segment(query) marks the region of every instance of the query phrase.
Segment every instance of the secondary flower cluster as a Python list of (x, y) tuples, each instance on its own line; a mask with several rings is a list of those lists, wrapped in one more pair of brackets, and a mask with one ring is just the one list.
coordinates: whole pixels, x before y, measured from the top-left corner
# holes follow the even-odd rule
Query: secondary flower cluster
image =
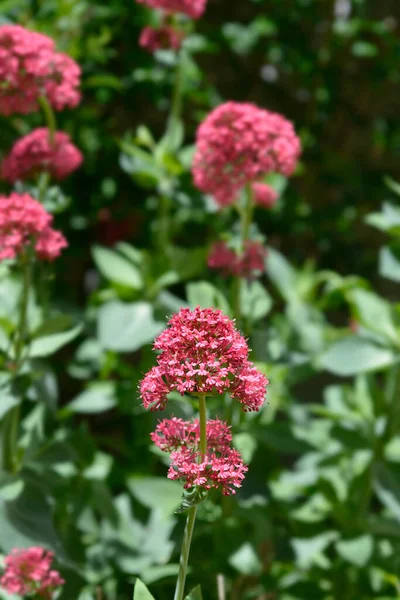
[(54, 41), (47, 36), (29, 30), (17, 25), (1, 25), (0, 30), (0, 114), (9, 115), (17, 113), (26, 114), (39, 110), (38, 98), (44, 95), (55, 110), (61, 110), (67, 107), (74, 108), (80, 101), (80, 94), (78, 89), (80, 84), (80, 69), (73, 59), (66, 55), (55, 50)]
[(175, 29), (170, 25), (165, 24), (157, 28), (149, 26), (146, 26), (141, 32), (139, 40), (139, 45), (153, 54), (156, 50), (169, 49), (177, 50), (180, 48), (183, 37), (183, 33)]
[(144, 407), (153, 410), (165, 409), (170, 391), (177, 390), (182, 396), (186, 393), (204, 393), (208, 395), (216, 395), (227, 392), (241, 403), (244, 411), (258, 411), (264, 403), (268, 381), (249, 360), (249, 350), (245, 339), (236, 329), (233, 322), (219, 310), (211, 308), (203, 309), (197, 308), (193, 311), (183, 308), (170, 319), (169, 326), (155, 341), (154, 348), (160, 352), (157, 358), (157, 365), (150, 370), (141, 382), (140, 389)]
[(213, 195), (220, 206), (227, 206), (235, 202), (241, 189), (248, 183), (253, 183), (265, 174), (276, 172), (288, 176), (292, 174), (296, 166), (301, 150), (300, 142), (290, 121), (278, 114), (260, 108), (250, 103), (227, 102), (214, 109), (200, 126), (197, 133), (196, 149), (193, 165), (193, 175), (195, 184), (200, 190)]
[(206, 6), (207, 0), (137, 0), (138, 2), (146, 5), (154, 9), (160, 9), (169, 14), (174, 13), (182, 13), (194, 19), (198, 19), (203, 13)]
[(232, 275), (248, 279), (254, 279), (261, 275), (265, 270), (265, 259), (267, 255), (267, 251), (260, 241), (245, 241), (244, 249), (242, 253), (237, 253), (224, 241), (219, 241), (213, 244), (208, 256), (208, 266), (212, 269), (219, 270), (222, 276)]
[(56, 131), (52, 140), (48, 128), (37, 128), (27, 135), (19, 139), (12, 148), (9, 154), (2, 163), (1, 172), (2, 177), (11, 183), (15, 183), (18, 180), (25, 180), (33, 177), (41, 172), (46, 171), (50, 173), (52, 177), (59, 180), (63, 179), (79, 168), (83, 159), (81, 152), (72, 142), (68, 134), (60, 131)]
[(64, 582), (57, 570), (51, 569), (54, 556), (52, 552), (46, 550), (40, 547), (33, 547), (26, 549), (14, 549), (5, 559), (5, 571), (0, 580), (0, 584), (9, 594), (16, 594), (22, 597), (32, 596), (46, 600), (51, 600), (54, 593)]
[(27, 194), (12, 193), (9, 197), (0, 196), (0, 261), (17, 257), (22, 254), (27, 246), (31, 244), (35, 250), (37, 257), (44, 260), (54, 260), (60, 253), (61, 249), (67, 246), (67, 242), (62, 234), (51, 227), (53, 218), (39, 202)]
[(212, 488), (220, 489), (224, 495), (235, 494), (235, 488), (241, 487), (242, 481), (248, 469), (243, 463), (242, 457), (238, 451), (230, 447), (232, 437), (229, 425), (219, 420), (209, 420), (206, 425), (207, 453), (203, 456), (199, 451), (200, 437), (200, 424), (198, 420), (190, 422), (175, 418), (160, 421), (151, 437), (153, 441), (162, 451), (171, 453), (171, 463), (167, 477), (173, 480), (183, 480), (185, 490), (197, 486), (208, 490)]

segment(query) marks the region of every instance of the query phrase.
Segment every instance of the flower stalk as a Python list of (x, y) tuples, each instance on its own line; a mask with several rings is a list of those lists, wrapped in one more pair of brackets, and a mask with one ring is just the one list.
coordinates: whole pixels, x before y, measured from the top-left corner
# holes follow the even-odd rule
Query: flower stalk
[(56, 124), (56, 120), (54, 112), (46, 96), (41, 95), (38, 99), (38, 102), (41, 108), (44, 115), (45, 119), (49, 132), (49, 138), (50, 146), (54, 144), (56, 129), (57, 125)]

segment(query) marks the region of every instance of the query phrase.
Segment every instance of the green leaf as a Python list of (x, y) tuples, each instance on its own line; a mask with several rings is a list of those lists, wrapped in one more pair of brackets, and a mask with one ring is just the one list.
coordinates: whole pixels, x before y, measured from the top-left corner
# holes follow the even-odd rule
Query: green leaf
[(15, 396), (10, 392), (4, 389), (1, 393), (0, 412), (0, 421), (9, 411), (20, 403), (20, 399)]
[(342, 558), (348, 562), (358, 567), (365, 567), (370, 560), (373, 550), (373, 538), (369, 535), (365, 535), (349, 540), (342, 540), (336, 543), (336, 547), (337, 551)]
[(375, 467), (374, 472), (374, 485), (377, 495), (382, 503), (393, 515), (400, 522), (400, 479), (392, 468), (380, 461)]
[(229, 564), (234, 568), (240, 573), (246, 575), (257, 575), (261, 573), (262, 569), (262, 565), (260, 560), (255, 551), (250, 543), (244, 543), (229, 559)]
[(326, 566), (326, 557), (322, 554), (328, 546), (338, 537), (338, 533), (333, 531), (329, 531), (311, 538), (294, 538), (291, 543), (296, 555), (296, 561), (301, 569), (309, 569), (312, 565), (316, 564), (320, 566)]
[(396, 182), (394, 179), (389, 176), (384, 176), (384, 181), (387, 187), (393, 191), (396, 195), (400, 196), (400, 183)]
[(219, 290), (209, 283), (205, 281), (189, 283), (186, 288), (189, 304), (192, 309), (196, 308), (198, 305), (202, 308), (217, 308), (222, 310), (228, 317), (231, 313), (231, 309), (225, 297)]
[(275, 285), (282, 296), (286, 300), (292, 299), (296, 296), (297, 276), (296, 272), (283, 255), (274, 249), (270, 247), (268, 249), (268, 255), (266, 261), (266, 266), (267, 274)]
[(149, 591), (145, 584), (139, 579), (137, 579), (135, 584), (133, 600), (155, 600), (154, 597)]
[(398, 345), (399, 336), (393, 321), (391, 307), (388, 302), (372, 292), (362, 289), (354, 289), (349, 294), (350, 300), (356, 309), (359, 320), (366, 328), (384, 335), (390, 340)]
[(71, 411), (72, 412), (86, 414), (93, 414), (112, 409), (116, 404), (114, 384), (111, 382), (103, 382), (92, 385), (91, 387), (80, 394), (60, 412), (67, 414)]
[(132, 352), (137, 350), (146, 344), (152, 343), (154, 339), (164, 328), (165, 324), (154, 320), (152, 305), (146, 302), (138, 302), (129, 304), (116, 301), (112, 301), (100, 307), (98, 314), (98, 338), (103, 348), (119, 352)]
[(138, 268), (127, 259), (116, 252), (99, 246), (94, 246), (92, 249), (92, 255), (95, 263), (101, 274), (107, 279), (115, 283), (134, 289), (141, 289), (143, 285), (142, 277)]
[(203, 600), (203, 598), (200, 585), (198, 586), (192, 590), (185, 598), (185, 600)]
[(37, 338), (32, 341), (29, 348), (29, 357), (32, 358), (45, 357), (53, 354), (75, 338), (82, 332), (82, 325), (78, 325), (74, 328), (64, 332)]
[(271, 309), (272, 305), (272, 299), (262, 284), (258, 281), (252, 282), (242, 282), (240, 289), (240, 302), (243, 316), (253, 322), (255, 322), (265, 317)]
[(389, 247), (385, 246), (380, 250), (379, 257), (379, 274), (383, 277), (396, 282), (400, 282), (400, 262), (392, 251)]
[(153, 477), (130, 477), (127, 483), (130, 491), (140, 503), (149, 508), (156, 509), (162, 507), (164, 513), (173, 514), (179, 505), (181, 499), (182, 487), (180, 483), (163, 478)]
[(320, 357), (318, 362), (319, 366), (334, 374), (342, 376), (351, 376), (363, 372), (380, 370), (388, 366), (393, 363), (395, 357), (392, 351), (381, 347), (365, 339), (358, 336), (354, 336), (341, 340), (333, 345)]

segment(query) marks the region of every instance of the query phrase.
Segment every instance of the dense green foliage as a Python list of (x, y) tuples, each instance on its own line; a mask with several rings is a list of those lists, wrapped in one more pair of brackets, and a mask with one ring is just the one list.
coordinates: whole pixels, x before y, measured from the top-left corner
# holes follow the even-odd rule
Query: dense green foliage
[[(191, 556), (190, 587), (201, 584), (202, 598), (224, 600), (217, 595), (217, 576), (223, 575), (227, 600), (387, 600), (400, 597), (400, 312), (396, 292), (400, 280), (399, 137), (398, 107), (400, 43), (397, 26), (400, 13), (396, 2), (305, 0), (210, 0), (206, 13), (190, 30), (180, 57), (167, 50), (152, 56), (137, 47), (140, 29), (153, 18), (151, 12), (131, 0), (0, 0), (0, 23), (17, 22), (55, 38), (58, 48), (72, 55), (83, 68), (83, 101), (77, 109), (57, 115), (59, 127), (69, 132), (86, 157), (83, 167), (63, 184), (47, 190), (45, 202), (70, 245), (58, 262), (37, 274), (36, 294), (29, 295), (29, 342), (22, 370), (14, 378), (12, 340), (17, 329), (21, 279), (19, 271), (0, 265), (0, 407), (2, 448), (7, 447), (12, 410), (21, 407), (18, 455), (10, 457), (3, 452), (0, 479), (0, 551), (6, 555), (12, 548), (41, 544), (54, 550), (65, 584), (60, 600), (131, 600), (135, 580), (139, 576), (157, 600), (173, 597), (184, 518), (174, 513), (181, 502), (181, 485), (166, 478), (168, 460), (151, 445), (149, 435), (161, 415), (144, 412), (136, 387), (153, 362), (152, 339), (165, 327), (166, 317), (183, 306), (216, 306), (233, 318), (236, 314), (230, 284), (207, 269), (207, 248), (222, 232), (238, 230), (234, 211), (220, 211), (193, 186), (190, 170), (196, 128), (211, 108), (228, 99), (251, 101), (293, 119), (304, 148), (299, 169), (291, 180), (272, 179), (283, 195), (273, 211), (256, 211), (254, 228), (267, 238), (266, 276), (240, 288), (241, 325), (253, 350), (252, 358), (270, 379), (269, 402), (261, 412), (250, 416), (210, 403), (211, 416), (232, 417), (235, 444), (250, 467), (243, 487), (233, 499), (211, 493), (199, 509)], [(41, 114), (27, 117), (0, 117), (0, 153), (6, 153), (16, 138), (42, 123)], [(184, 103), (179, 120), (169, 118), (178, 59)], [(176, 395), (162, 416), (194, 416), (190, 402)], [(136, 584), (134, 600), (150, 600), (141, 582)], [(201, 599), (199, 588), (187, 599)], [(9, 193), (11, 187), (2, 182), (1, 193)]]

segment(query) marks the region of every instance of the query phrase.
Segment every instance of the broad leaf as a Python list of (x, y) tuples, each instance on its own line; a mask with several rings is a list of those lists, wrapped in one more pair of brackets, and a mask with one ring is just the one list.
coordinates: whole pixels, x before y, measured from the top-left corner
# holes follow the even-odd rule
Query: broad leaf
[(112, 409), (116, 404), (115, 392), (113, 383), (109, 382), (102, 382), (93, 385), (79, 395), (61, 411), (64, 412), (71, 411), (76, 413), (91, 414), (102, 412)]
[(362, 289), (355, 289), (349, 294), (350, 299), (357, 311), (360, 322), (367, 328), (371, 330), (384, 335), (394, 343), (398, 343), (398, 334), (392, 316), (392, 312), (389, 303), (372, 292)]
[(155, 600), (154, 597), (149, 591), (145, 584), (139, 579), (137, 579), (135, 584), (133, 600)]
[(359, 373), (371, 371), (380, 370), (392, 364), (395, 358), (394, 353), (390, 350), (379, 346), (369, 341), (358, 336), (354, 336), (342, 340), (336, 343), (323, 353), (318, 362), (319, 366), (334, 374), (344, 376), (351, 376)]
[(349, 540), (342, 540), (336, 543), (336, 547), (337, 551), (342, 558), (348, 562), (358, 567), (365, 567), (368, 563), (372, 555), (373, 549), (373, 538), (369, 535), (365, 535)]
[(120, 352), (132, 352), (137, 350), (146, 344), (152, 344), (155, 338), (165, 327), (164, 323), (155, 321), (151, 304), (144, 302), (139, 302), (127, 304), (117, 301), (112, 301), (100, 307), (98, 314), (98, 334), (99, 340), (103, 348)]
[(381, 462), (376, 465), (374, 475), (374, 484), (375, 490), (381, 502), (393, 515), (400, 522), (400, 479), (394, 471), (387, 465)]
[(45, 357), (51, 355), (67, 344), (79, 335), (82, 330), (82, 325), (79, 325), (72, 329), (64, 332), (37, 338), (33, 340), (29, 348), (29, 357), (32, 358)]
[(223, 294), (219, 290), (209, 283), (205, 281), (189, 283), (186, 288), (190, 307), (193, 309), (199, 306), (202, 308), (217, 308), (222, 310), (226, 315), (230, 315), (231, 311), (228, 302)]
[(203, 598), (200, 586), (196, 586), (185, 598), (185, 600), (203, 600)]
[(165, 478), (155, 477), (131, 477), (128, 481), (128, 488), (138, 501), (149, 508), (162, 508), (165, 513), (172, 514), (178, 507), (181, 499), (182, 487), (178, 482), (172, 481)]
[(296, 272), (283, 255), (274, 249), (272, 248), (268, 248), (268, 255), (266, 259), (266, 269), (268, 275), (277, 288), (284, 299), (288, 300), (293, 299), (296, 294), (297, 278)]
[(392, 251), (389, 247), (384, 247), (380, 250), (379, 259), (379, 272), (381, 276), (396, 282), (400, 282), (400, 262)]
[(92, 250), (92, 255), (97, 267), (102, 275), (107, 279), (118, 284), (135, 289), (139, 289), (142, 287), (143, 283), (142, 277), (138, 268), (123, 256), (116, 252), (96, 245)]

